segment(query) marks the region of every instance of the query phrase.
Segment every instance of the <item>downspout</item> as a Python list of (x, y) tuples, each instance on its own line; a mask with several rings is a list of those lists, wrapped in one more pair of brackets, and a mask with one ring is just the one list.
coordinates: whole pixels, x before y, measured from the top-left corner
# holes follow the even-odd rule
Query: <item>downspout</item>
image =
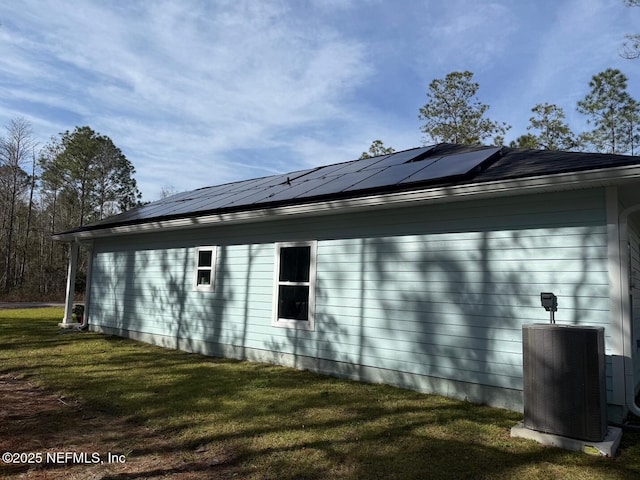
[(640, 205), (634, 205), (623, 210), (619, 216), (619, 246), (620, 268), (621, 313), (623, 357), (624, 361), (623, 365), (624, 373), (625, 393), (626, 405), (631, 413), (640, 418), (640, 407), (636, 404), (635, 395), (634, 369), (633, 358), (633, 321), (630, 302), (630, 293), (629, 270), (630, 260), (628, 234), (628, 217), (633, 213), (640, 211)]

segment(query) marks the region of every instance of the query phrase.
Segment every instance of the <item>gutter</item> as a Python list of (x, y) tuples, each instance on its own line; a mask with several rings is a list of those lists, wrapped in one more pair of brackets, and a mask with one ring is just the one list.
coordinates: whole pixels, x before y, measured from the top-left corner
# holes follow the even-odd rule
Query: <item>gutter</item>
[(236, 224), (271, 220), (277, 217), (300, 216), (318, 216), (333, 213), (343, 213), (418, 204), (448, 202), (480, 198), (492, 198), (516, 194), (539, 193), (564, 190), (609, 186), (640, 179), (640, 165), (628, 165), (607, 169), (601, 169), (545, 175), (515, 179), (426, 188), (402, 192), (378, 194), (354, 198), (303, 203), (295, 205), (279, 206), (233, 212), (204, 214), (199, 216), (168, 219), (160, 219), (134, 224), (99, 227), (92, 229), (71, 231), (53, 235), (52, 239), (58, 241), (84, 241), (96, 238), (146, 233), (161, 230), (165, 231), (186, 228), (198, 228), (221, 224)]

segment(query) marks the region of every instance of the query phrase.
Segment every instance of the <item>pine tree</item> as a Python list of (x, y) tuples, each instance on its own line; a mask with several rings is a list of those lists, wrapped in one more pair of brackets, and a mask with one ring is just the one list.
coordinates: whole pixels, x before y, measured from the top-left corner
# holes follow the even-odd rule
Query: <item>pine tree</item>
[(594, 126), (593, 130), (585, 133), (582, 137), (596, 152), (624, 154), (629, 152), (633, 154), (637, 148), (640, 129), (640, 104), (630, 96), (627, 90), (627, 78), (619, 69), (609, 69), (594, 76), (589, 84), (591, 90), (584, 99), (578, 102), (578, 112), (588, 116), (588, 123)]
[(378, 139), (373, 141), (368, 151), (369, 152), (363, 152), (359, 158), (362, 159), (371, 158), (376, 156), (387, 155), (396, 151), (391, 147), (385, 147), (383, 141)]
[(469, 71), (462, 72), (451, 72), (443, 79), (435, 79), (430, 83), (427, 95), (429, 101), (420, 109), (419, 118), (426, 122), (420, 129), (435, 143), (444, 142), (462, 144), (480, 144), (484, 141), (491, 138), (501, 137), (511, 127), (505, 123), (484, 118), (489, 106), (480, 102), (475, 95), (480, 87), (478, 83), (472, 81), (473, 73)]

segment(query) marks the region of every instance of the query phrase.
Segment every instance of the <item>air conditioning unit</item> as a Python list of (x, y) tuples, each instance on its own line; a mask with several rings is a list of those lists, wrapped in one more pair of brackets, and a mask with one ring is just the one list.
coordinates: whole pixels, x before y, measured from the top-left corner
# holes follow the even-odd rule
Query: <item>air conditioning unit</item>
[(554, 324), (523, 325), (524, 426), (534, 430), (589, 441), (602, 441), (607, 434), (607, 412), (604, 344), (604, 327), (582, 327)]

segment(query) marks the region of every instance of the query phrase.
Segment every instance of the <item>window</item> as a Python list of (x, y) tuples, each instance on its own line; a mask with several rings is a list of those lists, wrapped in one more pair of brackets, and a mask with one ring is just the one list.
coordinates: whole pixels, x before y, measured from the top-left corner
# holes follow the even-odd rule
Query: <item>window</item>
[(194, 285), (194, 289), (200, 291), (213, 291), (214, 287), (215, 275), (216, 251), (215, 247), (198, 247), (196, 250), (196, 263)]
[(316, 258), (316, 242), (301, 242), (299, 243), (286, 243), (276, 244), (276, 254), (275, 273), (276, 279), (274, 287), (274, 318), (273, 325), (278, 326), (314, 330)]

